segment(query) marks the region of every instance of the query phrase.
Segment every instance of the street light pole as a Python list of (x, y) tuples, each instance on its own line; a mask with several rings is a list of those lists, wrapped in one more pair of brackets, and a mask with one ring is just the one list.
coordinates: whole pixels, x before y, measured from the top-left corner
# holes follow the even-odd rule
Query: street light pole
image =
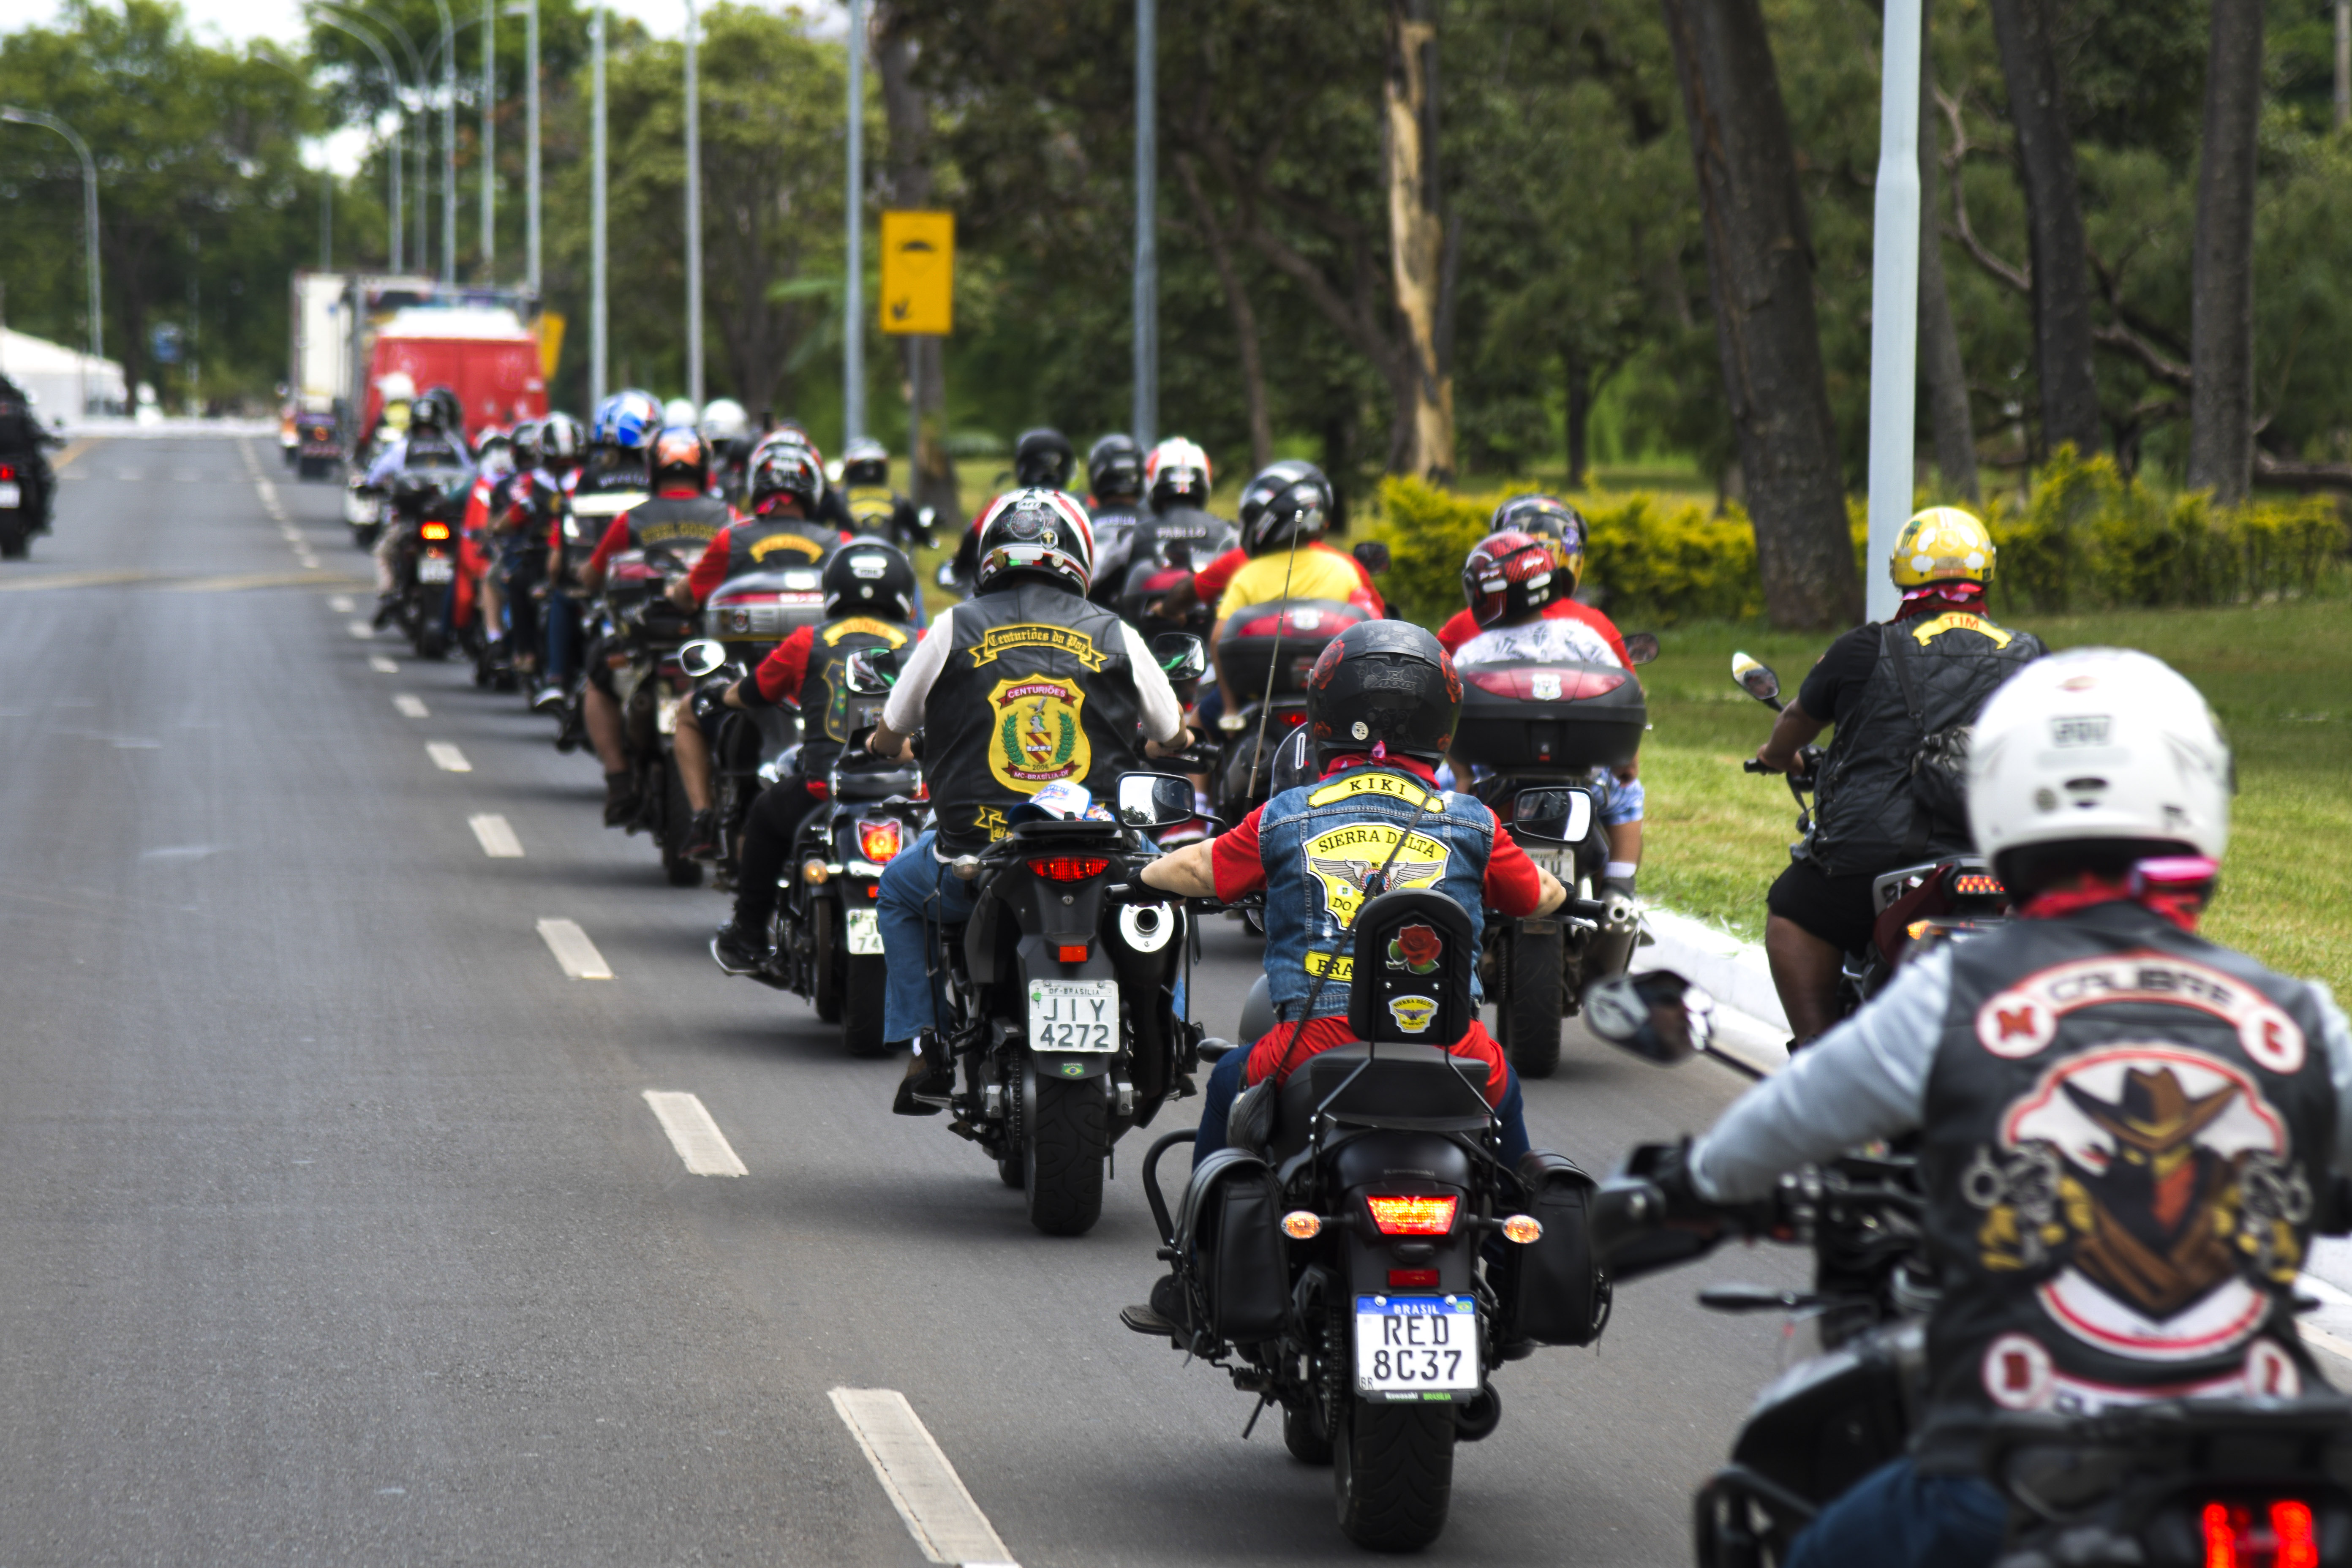
[[(1918, 264), (1920, 245), (1919, 109), (1922, 50), (1923, 0), (1885, 0), (1883, 12), (1881, 152), (1875, 182), (1868, 476), (1869, 560), (1887, 560), (1912, 508), (1916, 437)], [(1869, 574), (1866, 613), (1873, 621), (1891, 622), (1897, 607), (1896, 589), (1883, 572)]]
[(483, 0), (481, 22), (483, 37), (481, 79), (479, 201), (480, 205), (480, 258), (484, 283), (495, 282), (495, 0)]
[(865, 435), (865, 393), (863, 359), (862, 245), (862, 150), (863, 67), (866, 46), (865, 0), (849, 0), (847, 83), (846, 288), (845, 297), (844, 444)]
[[(95, 163), (86, 142), (65, 122), (47, 113), (10, 106), (0, 106), (0, 121), (47, 129), (66, 138), (79, 159), (83, 174), (89, 354), (92, 360), (103, 359), (103, 337), (99, 248), (99, 223)], [(88, 416), (88, 402), (85, 389), (81, 416)]]
[[(429, 92), (424, 62), (404, 32), (397, 24), (370, 16), (366, 19), (383, 27), (386, 35), (398, 43), (410, 60), (420, 101), (416, 172), (417, 195), (415, 251), (420, 266), (430, 266), (426, 224), (431, 192), (426, 160), (429, 150)], [(395, 125), (394, 152), (396, 164), (400, 154), (399, 118), (404, 118), (404, 107), (398, 104), (400, 79), (388, 54), (373, 32), (359, 26), (362, 14), (326, 0), (318, 0), (313, 7), (328, 24), (358, 38), (376, 54), (394, 87), (398, 115)], [(391, 267), (394, 274), (404, 270), (404, 256), (396, 226), (394, 242), (391, 248)], [(400, 176), (396, 167), (394, 180), (395, 221), (397, 226), (402, 206)]]
[(606, 203), (607, 199), (606, 39), (607, 10), (602, 0), (597, 1), (593, 22), (592, 249), (590, 405), (592, 411), (604, 399), (607, 375), (607, 268)]
[(1135, 440), (1148, 448), (1156, 439), (1158, 374), (1156, 201), (1156, 0), (1136, 0), (1136, 188), (1133, 305), (1133, 384), (1130, 421)]
[(529, 0), (527, 32), (527, 88), (528, 181), (527, 215), (528, 282), (535, 297), (541, 289), (540, 34), (538, 0)]
[(455, 28), (446, 0), (433, 0), (441, 21), (443, 58), (443, 134), (444, 138), (442, 282), (446, 286), (455, 284), (456, 268), (455, 105), (456, 79)]
[(700, 216), (701, 176), (698, 141), (698, 19), (696, 0), (685, 0), (686, 22), (684, 61), (685, 221), (685, 264), (687, 278), (687, 363), (688, 396), (700, 414), (705, 390), (702, 254)]

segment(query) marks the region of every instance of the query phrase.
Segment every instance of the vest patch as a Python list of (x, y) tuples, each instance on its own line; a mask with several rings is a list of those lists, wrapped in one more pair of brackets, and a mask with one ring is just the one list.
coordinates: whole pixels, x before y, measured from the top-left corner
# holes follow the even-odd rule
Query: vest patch
[(1425, 790), (1399, 776), (1375, 770), (1351, 769), (1338, 778), (1313, 788), (1308, 796), (1308, 805), (1316, 808), (1370, 795), (1397, 799), (1418, 808), (1426, 801), (1426, 809), (1433, 814), (1443, 814), (1444, 800), (1443, 793)]
[(2012, 634), (1983, 617), (1964, 612), (1953, 611), (1926, 621), (1909, 633), (1923, 647), (1936, 637), (1953, 630), (1975, 631), (1991, 640), (1996, 647), (2005, 648), (2012, 639)]
[(882, 638), (894, 648), (904, 646), (909, 637), (904, 627), (871, 618), (854, 616), (835, 622), (825, 627), (820, 635), (826, 647), (836, 646), (844, 637), (854, 635), (865, 635)]
[[(1323, 889), (1325, 908), (1331, 918), (1343, 924), (1351, 924), (1360, 907), (1374, 892), (1428, 887), (1444, 876), (1449, 861), (1450, 850), (1442, 841), (1383, 822), (1358, 822), (1336, 827), (1306, 839), (1302, 847), (1307, 867)], [(1389, 866), (1384, 879), (1381, 868)]]
[(1318, 951), (1308, 951), (1304, 962), (1304, 968), (1310, 976), (1327, 976), (1330, 981), (1344, 984), (1352, 983), (1352, 955), (1345, 953), (1329, 954)]
[(987, 628), (971, 652), (974, 668), (993, 662), (1000, 655), (1017, 648), (1044, 647), (1066, 653), (1080, 660), (1089, 671), (1100, 671), (1108, 658), (1086, 634), (1071, 628), (1038, 624), (1017, 624)]
[(1087, 693), (1074, 683), (1044, 676), (1017, 677), (996, 683), (988, 700), (994, 720), (989, 759), (991, 772), (1000, 784), (1022, 794), (1032, 794), (1058, 780), (1083, 780), (1090, 770), (1091, 750), (1081, 718)]
[(821, 559), (825, 552), (823, 547), (812, 540), (794, 533), (779, 532), (759, 540), (749, 546), (748, 553), (753, 562), (762, 562), (770, 555), (778, 552), (789, 552), (801, 559), (813, 562)]
[(2302, 1068), (2307, 1048), (2304, 1034), (2294, 1019), (2259, 993), (2226, 973), (2187, 960), (2151, 952), (2079, 961), (2045, 969), (1990, 997), (1979, 1009), (1974, 1025), (1979, 1045), (1997, 1057), (2018, 1060), (2041, 1051), (2055, 1037), (2062, 1016), (2078, 1008), (2103, 1004), (2162, 1004), (2193, 1008), (2233, 1024), (2244, 1049), (2259, 1067), (2289, 1075)]

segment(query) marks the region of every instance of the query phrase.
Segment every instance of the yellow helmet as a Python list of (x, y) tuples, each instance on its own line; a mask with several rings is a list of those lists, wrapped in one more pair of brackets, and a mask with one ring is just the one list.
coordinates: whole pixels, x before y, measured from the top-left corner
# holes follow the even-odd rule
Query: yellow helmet
[(1888, 565), (1894, 584), (1905, 590), (1948, 579), (1988, 583), (1994, 574), (1997, 549), (1985, 524), (1970, 512), (1956, 507), (1937, 507), (1925, 510), (1909, 519), (1898, 535)]

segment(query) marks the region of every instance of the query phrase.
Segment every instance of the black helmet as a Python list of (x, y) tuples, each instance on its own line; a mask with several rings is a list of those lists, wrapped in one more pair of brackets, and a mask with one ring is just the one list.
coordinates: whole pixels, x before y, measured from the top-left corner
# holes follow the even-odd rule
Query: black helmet
[(1093, 567), (1092, 524), (1082, 506), (1066, 492), (1045, 486), (1009, 491), (993, 502), (979, 526), (976, 590), (984, 591), (1007, 574), (1024, 572), (1043, 574), (1071, 592), (1084, 595), (1090, 584)]
[(537, 443), (540, 460), (542, 466), (560, 468), (576, 467), (581, 460), (585, 446), (585, 434), (579, 421), (567, 414), (556, 413), (550, 416), (540, 425)]
[(771, 439), (755, 451), (746, 484), (750, 501), (757, 510), (773, 497), (787, 496), (797, 501), (805, 516), (812, 513), (826, 489), (820, 459), (814, 448), (793, 439)]
[(853, 614), (871, 614), (901, 623), (912, 622), (916, 613), (916, 578), (913, 566), (898, 548), (880, 540), (862, 539), (838, 548), (826, 563), (822, 578), (824, 614), (830, 618)]
[[(417, 408), (428, 405), (437, 405), (440, 411), (439, 427), (451, 432), (462, 431), (464, 422), (463, 403), (454, 390), (446, 385), (436, 385), (426, 390), (417, 401)], [(412, 419), (415, 416), (413, 409)]]
[(1256, 476), (1244, 492), (1241, 511), (1243, 549), (1253, 557), (1321, 536), (1335, 501), (1325, 475), (1312, 464), (1294, 460), (1275, 464)]
[(1024, 489), (1042, 488), (1067, 489), (1076, 460), (1075, 451), (1066, 436), (1052, 427), (1038, 427), (1024, 432), (1017, 440), (1014, 456), (1014, 473), (1016, 487)]
[(516, 469), (526, 471), (539, 466), (541, 421), (523, 420), (516, 425), (510, 436), (510, 447)]
[(1087, 461), (1088, 485), (1097, 499), (1113, 498), (1129, 499), (1140, 497), (1143, 491), (1144, 453), (1132, 437), (1120, 432), (1102, 436), (1089, 450)]
[(685, 480), (698, 489), (708, 487), (710, 464), (709, 447), (700, 433), (689, 426), (674, 426), (662, 430), (653, 442), (651, 464), (652, 479), (657, 486), (667, 479)]
[(429, 393), (416, 398), (411, 404), (407, 431), (412, 435), (428, 431), (445, 431), (449, 427), (446, 409), (438, 397)]
[(1463, 687), (1452, 661), (1431, 632), (1411, 623), (1383, 619), (1353, 624), (1326, 646), (1307, 679), (1307, 725), (1319, 763), (1339, 753), (1368, 751), (1383, 744), (1388, 754), (1402, 754), (1434, 763), (1451, 746), (1460, 710)]
[(886, 447), (873, 437), (858, 437), (848, 442), (844, 450), (841, 481), (844, 485), (883, 486), (889, 482), (889, 456)]

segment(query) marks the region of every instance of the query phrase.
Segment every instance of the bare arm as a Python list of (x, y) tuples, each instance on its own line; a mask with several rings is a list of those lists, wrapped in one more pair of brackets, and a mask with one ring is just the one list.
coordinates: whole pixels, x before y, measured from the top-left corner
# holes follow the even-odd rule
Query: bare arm
[(1202, 839), (1149, 863), (1139, 878), (1145, 885), (1184, 897), (1215, 898), (1216, 894), (1213, 868), (1213, 839)]
[(1800, 748), (1812, 741), (1826, 726), (1827, 721), (1815, 718), (1805, 711), (1799, 702), (1792, 699), (1780, 713), (1770, 737), (1757, 752), (1757, 761), (1772, 773), (1789, 772)]

